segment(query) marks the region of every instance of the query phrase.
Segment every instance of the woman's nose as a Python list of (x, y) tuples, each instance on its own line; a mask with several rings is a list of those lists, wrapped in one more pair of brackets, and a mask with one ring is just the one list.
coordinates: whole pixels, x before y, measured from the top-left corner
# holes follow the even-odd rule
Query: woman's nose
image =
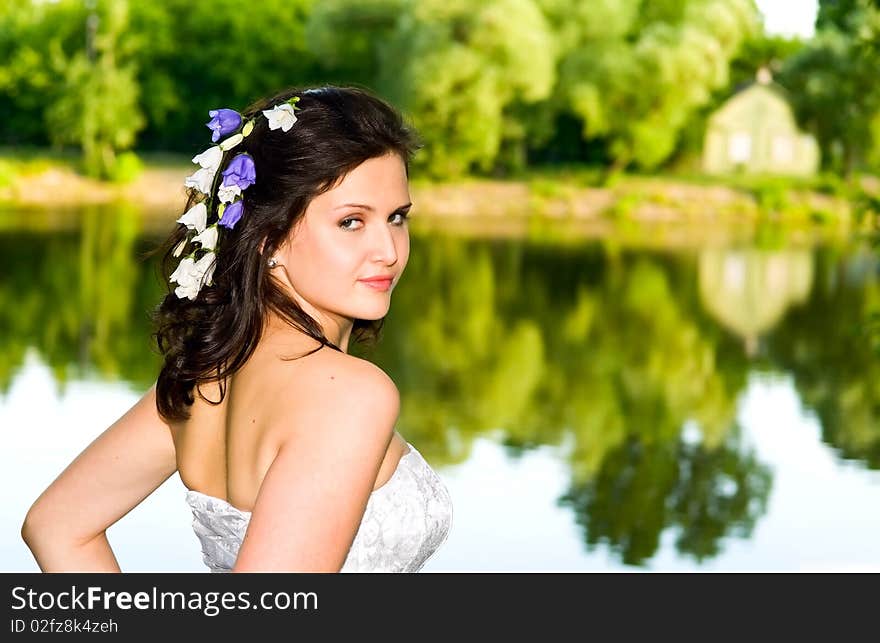
[(371, 237), (373, 259), (391, 265), (397, 262), (398, 258), (398, 250), (397, 246), (398, 242), (397, 235), (394, 234), (394, 230), (390, 224), (382, 226), (375, 226), (374, 233)]

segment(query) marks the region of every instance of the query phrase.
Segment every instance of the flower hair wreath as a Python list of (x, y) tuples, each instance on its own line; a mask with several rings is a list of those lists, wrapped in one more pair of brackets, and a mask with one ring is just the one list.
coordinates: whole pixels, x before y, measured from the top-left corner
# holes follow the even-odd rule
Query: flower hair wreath
[[(224, 153), (238, 145), (254, 128), (254, 117), (246, 121), (236, 110), (225, 109), (209, 110), (210, 121), (206, 125), (212, 132), (212, 142), (217, 143), (221, 136), (229, 137), (191, 159), (201, 167), (185, 180), (185, 186), (194, 188), (208, 197), (193, 206), (176, 221), (187, 226), (187, 235), (175, 248), (172, 255), (179, 258), (188, 244), (199, 244), (183, 259), (169, 278), (169, 282), (178, 284), (174, 293), (180, 298), (195, 299), (203, 285), (211, 285), (216, 259), (215, 252), (220, 226), (232, 230), (242, 216), (244, 203), (242, 192), (255, 182), (256, 174), (252, 157), (246, 153), (237, 154), (221, 173), (223, 180), (218, 186), (218, 172)], [(296, 96), (262, 113), (267, 119), (270, 130), (281, 129), (287, 133), (297, 120), (294, 110), (300, 97)], [(216, 221), (208, 226), (208, 217), (216, 194), (219, 203)]]

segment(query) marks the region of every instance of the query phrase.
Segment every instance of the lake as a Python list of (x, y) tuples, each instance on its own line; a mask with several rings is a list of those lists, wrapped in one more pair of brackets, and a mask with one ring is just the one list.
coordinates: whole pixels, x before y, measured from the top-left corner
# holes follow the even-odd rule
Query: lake
[[(422, 571), (880, 570), (880, 358), (865, 325), (880, 303), (877, 257), (866, 241), (791, 234), (735, 235), (643, 234), (559, 232), (492, 233), (491, 225), (449, 228), (413, 215), (411, 260), (395, 291), (382, 342), (374, 351), (350, 350), (378, 364), (395, 380), (403, 398), (398, 431), (421, 451), (447, 485), (455, 503), (450, 537)], [(150, 388), (160, 363), (150, 344), (149, 314), (164, 292), (152, 262), (140, 259), (170, 224), (144, 218), (126, 206), (61, 212), (0, 212), (0, 457), (5, 480), (0, 501), (0, 570), (38, 570), (18, 533), (27, 508), (63, 467)], [(181, 482), (176, 475), (107, 532), (123, 571), (205, 571)]]

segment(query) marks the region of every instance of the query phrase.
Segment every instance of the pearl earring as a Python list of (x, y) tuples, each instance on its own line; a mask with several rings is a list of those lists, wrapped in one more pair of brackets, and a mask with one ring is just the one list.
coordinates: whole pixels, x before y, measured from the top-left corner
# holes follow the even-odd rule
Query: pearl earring
[(267, 263), (269, 267), (269, 268), (273, 268), (277, 266), (277, 260), (273, 257), (268, 260)]

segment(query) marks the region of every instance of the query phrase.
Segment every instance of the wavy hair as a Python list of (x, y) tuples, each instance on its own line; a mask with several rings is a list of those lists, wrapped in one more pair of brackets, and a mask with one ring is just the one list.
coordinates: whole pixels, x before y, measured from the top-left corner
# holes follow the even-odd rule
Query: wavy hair
[[(196, 390), (209, 404), (219, 404), (226, 395), (226, 378), (241, 368), (253, 353), (263, 333), (270, 312), (321, 343), (306, 356), (326, 346), (342, 351), (325, 337), (320, 325), (295, 302), (271, 275), (265, 260), (280, 246), (303, 215), (311, 199), (337, 185), (345, 175), (366, 160), (396, 152), (404, 162), (408, 176), (410, 159), (421, 146), (415, 133), (397, 110), (362, 87), (321, 86), (313, 88), (289, 89), (254, 103), (241, 113), (245, 119), (260, 115), (251, 134), (232, 150), (225, 152), (219, 173), (233, 156), (245, 151), (253, 157), (257, 181), (246, 190), (243, 215), (233, 230), (224, 229), (218, 239), (213, 285), (203, 287), (195, 300), (177, 298), (167, 280), (179, 260), (173, 256), (173, 249), (187, 234), (187, 227), (180, 223), (154, 254), (162, 254), (160, 273), (169, 290), (152, 315), (155, 341), (164, 360), (156, 385), (157, 408), (166, 421), (188, 419)], [(261, 112), (298, 95), (297, 123), (287, 132), (271, 130)], [(355, 320), (351, 335), (354, 341), (370, 346), (380, 339), (383, 320)], [(220, 400), (212, 401), (202, 395), (199, 384), (220, 381)], [(184, 212), (206, 196), (190, 187)], [(209, 211), (209, 220), (217, 214)]]

